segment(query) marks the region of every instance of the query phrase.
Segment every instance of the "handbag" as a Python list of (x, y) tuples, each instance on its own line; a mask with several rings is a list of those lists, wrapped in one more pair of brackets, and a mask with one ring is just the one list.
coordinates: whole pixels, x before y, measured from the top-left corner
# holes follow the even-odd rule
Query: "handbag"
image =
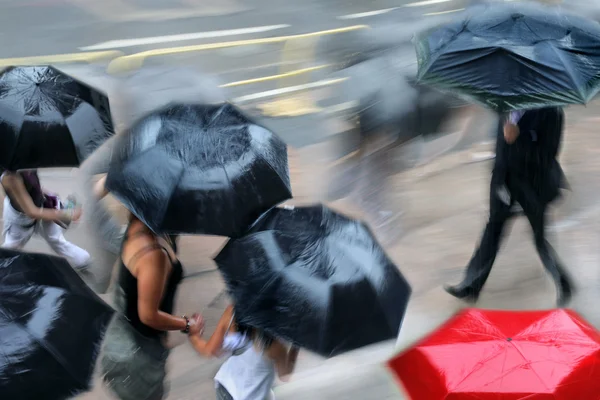
[(42, 206), (43, 208), (52, 209), (60, 209), (61, 207), (61, 203), (60, 198), (58, 195), (44, 192), (44, 200)]

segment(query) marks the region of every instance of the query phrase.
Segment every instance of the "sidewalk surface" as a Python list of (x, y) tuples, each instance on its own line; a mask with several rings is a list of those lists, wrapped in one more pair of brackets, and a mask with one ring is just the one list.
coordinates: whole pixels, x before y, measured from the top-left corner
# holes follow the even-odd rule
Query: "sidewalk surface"
[[(459, 281), (464, 267), (477, 243), (486, 220), (490, 162), (470, 163), (464, 154), (439, 157), (426, 165), (405, 171), (395, 176), (388, 189), (396, 200), (406, 206), (406, 212), (399, 222), (406, 232), (399, 242), (386, 250), (412, 285), (414, 293), (398, 342), (391, 341), (326, 360), (302, 351), (296, 372), (289, 383), (279, 384), (275, 391), (278, 399), (357, 399), (403, 399), (400, 390), (381, 362), (424, 335), (465, 305), (447, 295), (441, 285)], [(593, 116), (599, 107), (592, 105), (587, 108), (573, 107), (567, 114), (567, 128), (561, 159), (572, 191), (554, 211), (549, 229), (557, 250), (573, 274), (579, 289), (571, 306), (600, 327), (600, 310), (596, 307), (600, 282), (599, 255), (600, 229), (600, 206), (596, 200), (600, 191), (597, 178), (600, 167), (600, 137), (594, 128), (600, 120)], [(554, 289), (535, 252), (530, 230), (524, 218), (516, 219), (477, 306), (484, 308), (522, 309), (553, 308), (555, 303)], [(211, 258), (224, 243), (224, 239), (207, 237), (184, 237), (181, 243), (181, 253), (187, 276), (178, 293), (176, 313), (203, 312), (207, 321), (207, 332), (211, 332), (228, 301), (222, 294), (223, 284)], [(290, 150), (290, 167), (295, 198), (291, 204), (305, 204), (322, 200), (325, 189), (335, 178), (329, 168), (337, 156), (332, 140)], [(174, 343), (180, 344), (172, 351), (169, 364), (170, 399), (215, 399), (212, 379), (220, 364), (219, 360), (208, 361), (196, 355), (181, 334), (173, 334)], [(75, 185), (76, 170), (53, 170), (42, 173), (43, 185), (64, 195), (81, 190)], [(85, 234), (87, 227), (79, 225), (66, 232), (67, 238), (93, 252), (97, 246)], [(346, 198), (329, 205), (359, 218), (363, 213)], [(99, 386), (79, 399), (110, 399)], [(32, 251), (50, 251), (37, 237), (26, 248)]]

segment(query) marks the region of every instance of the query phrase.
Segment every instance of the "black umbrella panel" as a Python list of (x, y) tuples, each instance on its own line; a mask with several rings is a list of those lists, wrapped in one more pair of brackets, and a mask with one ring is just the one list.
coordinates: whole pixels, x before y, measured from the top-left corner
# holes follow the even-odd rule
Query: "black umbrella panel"
[(93, 293), (77, 275), (66, 260), (52, 256), (18, 252), (0, 249), (0, 296), (2, 300), (0, 306), (0, 398), (5, 399), (43, 399), (54, 400), (70, 398), (90, 388), (95, 363), (104, 334), (113, 313), (112, 309)]
[(208, 234), (233, 237), (242, 234), (261, 213), (291, 197), (286, 144), (272, 132), (254, 123), (232, 105), (173, 104), (149, 114), (119, 138), (118, 150), (113, 154), (107, 178), (107, 188), (135, 215), (157, 233), (184, 234)]
[(415, 38), (420, 81), (461, 95), (481, 103), (497, 111), (504, 111), (586, 103), (600, 90), (600, 24), (581, 17), (565, 14), (557, 8), (522, 4), (488, 4), (472, 8), (466, 18), (425, 32)]
[(398, 269), (386, 255), (368, 228), (361, 222), (350, 219), (323, 206), (319, 205), (292, 209), (273, 208), (263, 215), (245, 236), (230, 240), (215, 259), (235, 303), (236, 315), (240, 322), (259, 328), (272, 335), (328, 357), (385, 340), (397, 337), (411, 292), (411, 288)]
[(9, 67), (0, 74), (0, 167), (11, 170), (36, 168), (67, 167), (76, 167), (114, 133), (108, 98), (102, 93), (52, 67), (46, 66)]

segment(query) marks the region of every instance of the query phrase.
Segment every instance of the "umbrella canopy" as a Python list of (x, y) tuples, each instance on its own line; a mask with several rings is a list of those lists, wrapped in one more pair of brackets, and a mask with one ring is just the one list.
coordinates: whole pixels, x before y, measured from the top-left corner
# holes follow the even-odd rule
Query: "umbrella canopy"
[(466, 18), (428, 31), (415, 38), (419, 69), (418, 77), (421, 82), (458, 93), (498, 111), (586, 103), (600, 90), (600, 25), (581, 17), (563, 13), (557, 8), (519, 4), (489, 4), (474, 7)]
[(567, 310), (533, 311), (497, 311), (469, 309), (458, 314), (436, 331), (405, 352), (389, 361), (389, 367), (400, 380), (412, 399), (442, 400), (447, 399), (509, 400), (530, 399), (551, 399), (562, 400), (585, 399), (600, 392), (600, 333), (573, 311)]
[(112, 309), (87, 287), (65, 259), (41, 254), (24, 253), (0, 249), (0, 296), (2, 300), (0, 307), (0, 392), (5, 399), (43, 399), (54, 400), (70, 398), (90, 388), (95, 363), (104, 334), (113, 313)]
[(264, 211), (291, 197), (286, 144), (272, 132), (256, 124), (230, 104), (210, 105), (188, 104), (173, 104), (149, 114), (119, 138), (110, 163), (106, 186), (128, 209), (155, 232), (173, 234), (208, 234), (233, 237), (241, 234)]
[(0, 167), (10, 170), (51, 167), (76, 167), (101, 144), (114, 134), (108, 98), (102, 93), (52, 67), (46, 66), (27, 66), (25, 67), (9, 67), (0, 74)]
[(384, 340), (394, 338), (398, 335), (411, 291), (410, 286), (365, 225), (361, 222), (350, 219), (323, 206), (319, 205), (289, 209), (273, 208), (263, 215), (244, 237), (230, 240), (215, 259), (235, 302), (236, 316), (243, 323), (262, 329), (272, 335), (294, 343), (324, 356), (331, 356)]

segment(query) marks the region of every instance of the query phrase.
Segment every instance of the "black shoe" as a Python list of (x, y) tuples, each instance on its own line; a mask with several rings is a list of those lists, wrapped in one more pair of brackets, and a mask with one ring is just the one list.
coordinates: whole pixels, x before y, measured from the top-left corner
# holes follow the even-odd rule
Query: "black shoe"
[(571, 300), (574, 292), (573, 287), (569, 279), (565, 277), (561, 277), (560, 282), (557, 286), (557, 307), (561, 308), (565, 307)]
[(471, 303), (476, 303), (478, 299), (479, 294), (477, 293), (471, 288), (467, 286), (458, 285), (456, 286), (445, 285), (444, 290), (451, 295), (457, 298), (465, 301)]

